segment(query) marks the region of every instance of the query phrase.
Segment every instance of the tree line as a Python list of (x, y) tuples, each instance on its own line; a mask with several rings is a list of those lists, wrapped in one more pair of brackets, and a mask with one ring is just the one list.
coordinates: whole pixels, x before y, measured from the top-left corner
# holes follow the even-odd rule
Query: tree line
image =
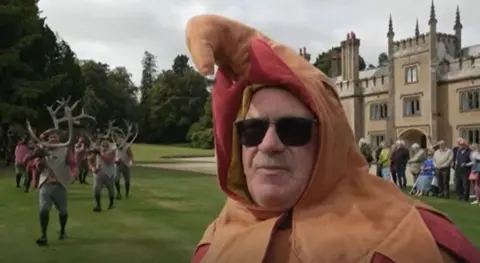
[[(0, 28), (2, 35), (0, 43), (0, 142), (5, 141), (9, 134), (25, 134), (25, 124), (27, 119), (39, 130), (49, 128), (52, 122), (45, 106), (54, 103), (57, 99), (70, 97), (72, 101), (80, 99), (82, 108), (89, 114), (96, 117), (98, 125), (106, 125), (111, 119), (127, 119), (138, 123), (139, 129), (138, 142), (171, 144), (188, 142), (195, 147), (213, 148), (213, 129), (210, 94), (209, 89), (213, 82), (197, 73), (190, 65), (188, 56), (180, 54), (175, 57), (169, 69), (158, 69), (156, 58), (150, 51), (145, 51), (141, 61), (143, 69), (140, 85), (136, 86), (129, 71), (124, 67), (113, 67), (100, 61), (79, 59), (69, 45), (45, 23), (45, 18), (41, 17), (36, 0), (11, 0), (6, 4), (0, 5)], [(331, 64), (330, 51), (319, 53), (313, 64), (326, 73), (330, 72)], [(360, 57), (360, 69), (373, 68), (374, 65), (366, 65), (364, 59)], [(383, 52), (379, 57), (379, 66), (389, 58)], [(83, 123), (88, 128), (99, 128), (91, 123)]]
[[(113, 67), (103, 62), (92, 60), (79, 60), (69, 45), (45, 23), (45, 18), (41, 17), (36, 1), (12, 0), (0, 6), (0, 29), (2, 33), (0, 40), (0, 127), (1, 141), (5, 141), (9, 135), (25, 134), (25, 124), (27, 119), (39, 130), (49, 128), (52, 122), (45, 106), (54, 103), (57, 99), (70, 97), (72, 101), (80, 100), (82, 106), (88, 114), (95, 116), (99, 125), (105, 125), (110, 119), (127, 119), (139, 123), (139, 141), (146, 143), (174, 143), (190, 141), (198, 147), (213, 147), (213, 137), (204, 130), (211, 130), (209, 91), (211, 81), (198, 74), (189, 64), (188, 56), (182, 54), (176, 56), (170, 69), (162, 70), (157, 69), (155, 56), (146, 50), (142, 61), (143, 67), (141, 84), (137, 87), (132, 80), (132, 76), (125, 67)], [(94, 125), (85, 122), (85, 126)]]

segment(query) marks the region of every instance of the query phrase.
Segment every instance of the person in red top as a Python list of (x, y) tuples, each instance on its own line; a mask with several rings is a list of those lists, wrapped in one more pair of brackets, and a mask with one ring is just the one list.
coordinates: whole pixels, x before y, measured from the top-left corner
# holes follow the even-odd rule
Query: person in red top
[(79, 137), (74, 147), (78, 168), (78, 179), (81, 185), (82, 184), (87, 184), (86, 179), (87, 174), (89, 169), (88, 165), (87, 156), (87, 150), (84, 137)]
[(28, 177), (27, 174), (25, 165), (23, 161), (24, 161), (25, 157), (29, 152), (30, 150), (28, 146), (28, 136), (24, 135), (22, 138), (17, 144), (15, 148), (15, 171), (16, 187), (20, 189), (21, 180), (23, 176)]

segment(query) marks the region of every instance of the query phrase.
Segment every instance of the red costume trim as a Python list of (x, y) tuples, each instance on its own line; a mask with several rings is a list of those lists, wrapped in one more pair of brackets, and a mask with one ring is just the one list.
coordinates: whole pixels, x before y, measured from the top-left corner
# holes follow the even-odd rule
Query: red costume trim
[(455, 224), (443, 216), (432, 211), (422, 208), (418, 208), (421, 216), (439, 246), (448, 251), (460, 259), (468, 263), (480, 263), (480, 252), (476, 246), (469, 240), (465, 236)]
[(190, 263), (200, 263), (201, 261), (204, 257), (208, 250), (210, 246), (210, 244), (205, 244), (200, 246), (199, 246), (195, 252), (193, 257)]
[(375, 252), (372, 259), (371, 263), (395, 263), (395, 262), (386, 256), (380, 253), (376, 252)]

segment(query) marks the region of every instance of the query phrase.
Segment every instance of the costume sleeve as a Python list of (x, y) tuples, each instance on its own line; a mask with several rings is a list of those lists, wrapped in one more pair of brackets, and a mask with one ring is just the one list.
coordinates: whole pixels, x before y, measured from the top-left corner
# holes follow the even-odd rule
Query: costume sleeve
[(129, 161), (133, 161), (134, 155), (133, 157), (133, 153), (130, 147), (127, 149), (127, 155), (129, 159)]
[(94, 156), (89, 156), (88, 161), (89, 168), (92, 172), (93, 171), (96, 169), (96, 162), (95, 164), (96, 155)]
[(69, 167), (72, 175), (75, 177), (77, 176), (78, 170), (76, 158), (74, 153), (72, 150), (68, 150), (67, 153), (67, 164)]

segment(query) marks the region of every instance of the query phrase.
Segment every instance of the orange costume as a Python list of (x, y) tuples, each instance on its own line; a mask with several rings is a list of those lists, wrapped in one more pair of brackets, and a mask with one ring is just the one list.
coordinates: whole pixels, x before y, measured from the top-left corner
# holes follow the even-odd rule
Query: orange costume
[[(266, 262), (283, 263), (317, 262), (340, 263), (403, 263), (480, 262), (479, 253), (475, 247), (446, 216), (403, 194), (395, 185), (369, 174), (367, 164), (359, 151), (338, 95), (329, 79), (293, 50), (273, 41), (258, 31), (242, 24), (219, 16), (205, 15), (192, 18), (187, 25), (187, 44), (196, 67), (204, 75), (213, 75), (215, 63), (219, 66), (215, 85), (212, 89), (215, 143), (219, 184), (228, 197), (223, 210), (205, 232), (194, 254), (192, 262), (213, 263), (262, 263)], [(233, 125), (236, 120), (243, 118), (252, 94), (252, 86), (273, 85), (287, 87), (302, 100), (318, 118), (318, 148), (317, 159), (308, 187), (290, 213), (273, 213), (265, 211), (250, 201), (241, 162), (241, 148)]]

